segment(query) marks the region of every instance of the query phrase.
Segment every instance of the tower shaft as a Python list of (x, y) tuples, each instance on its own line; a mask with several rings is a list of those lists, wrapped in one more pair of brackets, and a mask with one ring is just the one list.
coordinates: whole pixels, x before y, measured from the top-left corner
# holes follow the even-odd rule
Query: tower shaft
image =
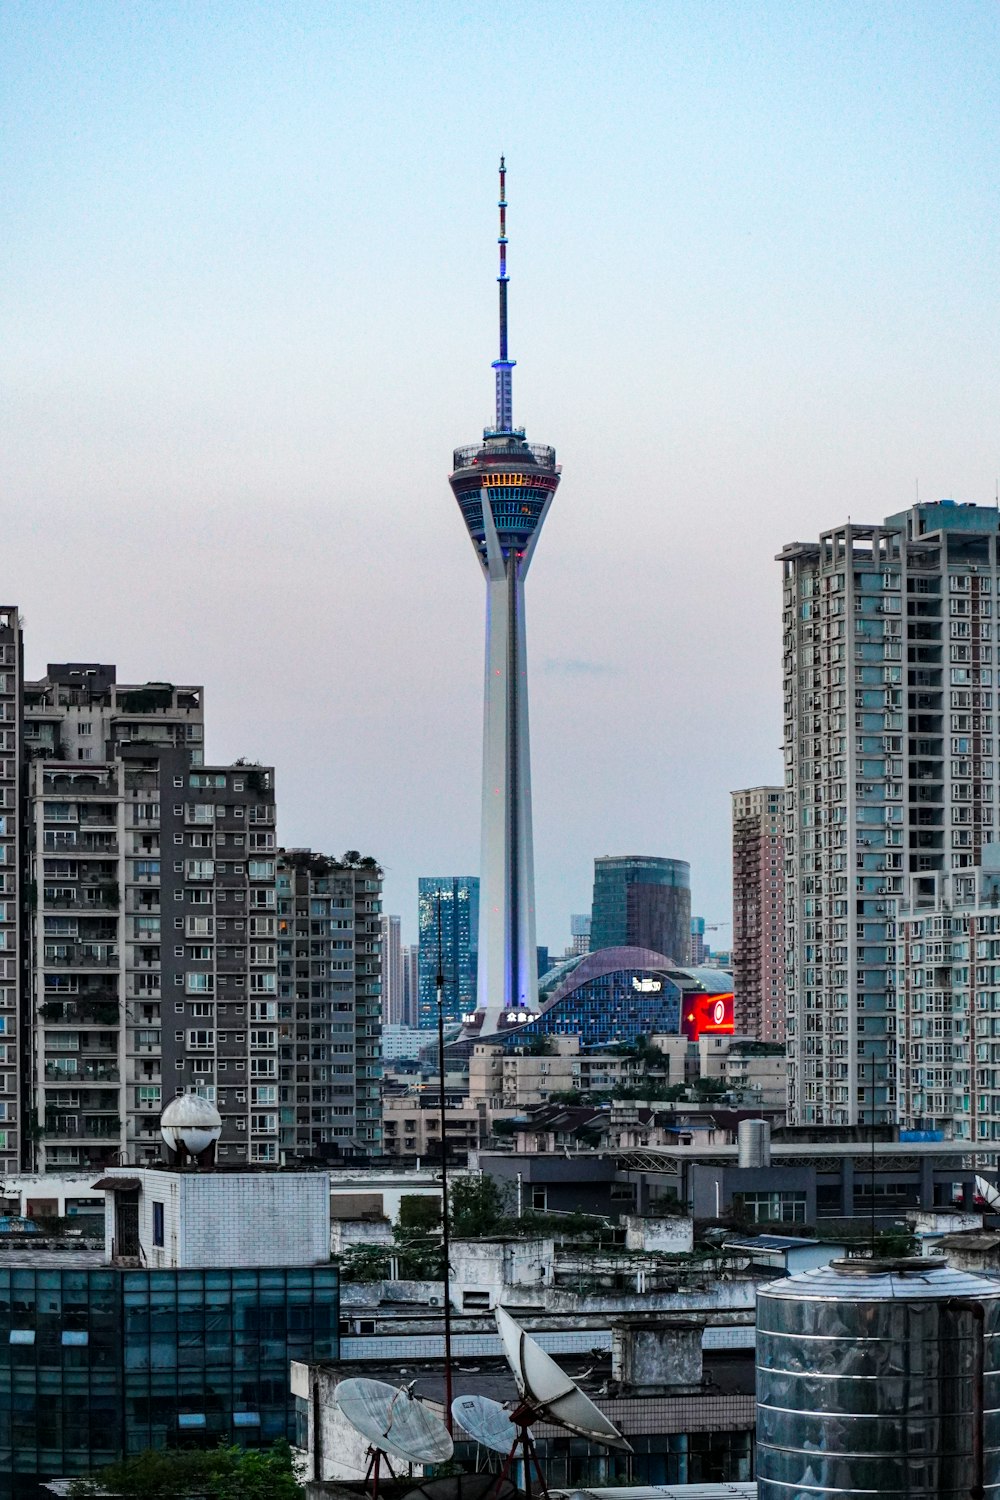
[(508, 355), (508, 298), (505, 166), (500, 158), (500, 358), (492, 363), (496, 374), (496, 427), (485, 430), (482, 444), (456, 450), (450, 482), (486, 580), (487, 587), (477, 1029), (483, 1037), (503, 1028), (507, 1012), (538, 1009), (524, 584), (534, 550), (561, 476), (553, 449), (528, 443), (523, 430), (512, 427), (512, 361)]
[(516, 555), (504, 559), (494, 529), (487, 546), (492, 553), (488, 575), (484, 699), (481, 882), (478, 988), (478, 1009), (484, 1013), (484, 1028), (494, 1029), (504, 1011), (537, 1009), (537, 973), (536, 956), (524, 572)]

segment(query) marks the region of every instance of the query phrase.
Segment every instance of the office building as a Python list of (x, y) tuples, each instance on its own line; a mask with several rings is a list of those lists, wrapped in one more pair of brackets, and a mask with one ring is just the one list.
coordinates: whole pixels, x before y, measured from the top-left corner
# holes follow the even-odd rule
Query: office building
[(900, 1113), (897, 1073), (897, 919), (906, 878), (973, 869), (994, 839), (997, 798), (993, 610), (998, 588), (996, 508), (941, 502), (915, 506), (876, 525), (847, 524), (822, 534), (818, 543), (792, 543), (782, 550), (784, 657), (786, 1011), (790, 1118), (801, 1123), (894, 1122)]
[(667, 955), (676, 963), (687, 964), (690, 951), (691, 900), (690, 895), (690, 866), (686, 861), (649, 856), (606, 856), (595, 859), (590, 951), (612, 947), (642, 947)]
[(381, 868), (369, 856), (352, 865), (307, 849), (287, 849), (279, 858), (277, 871), (278, 1083), (275, 1099), (281, 1153), (302, 1158), (377, 1155), (381, 1149)]
[(8, 1250), (0, 1267), (0, 1500), (28, 1500), (41, 1480), (78, 1475), (144, 1449), (224, 1442), (256, 1447), (295, 1437), (295, 1407), (288, 1385), (289, 1360), (338, 1354), (339, 1274), (329, 1259), (329, 1181), (325, 1173), (259, 1175), (226, 1171), (197, 1173), (126, 1167), (100, 1179), (107, 1199), (104, 1252), (62, 1244), (58, 1254), (26, 1244)]
[(581, 956), (590, 951), (591, 931), (591, 914), (572, 914), (570, 920), (570, 946), (568, 955)]
[(401, 942), (401, 919), (394, 915), (383, 915), (380, 919), (380, 936), (382, 1015), (383, 1025), (399, 1025), (403, 1023), (404, 1003), (403, 978), (403, 948)]
[(732, 792), (733, 906), (733, 966), (737, 1033), (760, 1040), (781, 1042), (785, 1036), (784, 949), (784, 790), (779, 787), (758, 787)]
[(536, 1009), (537, 981), (524, 584), (541, 531), (560, 480), (554, 449), (527, 443), (524, 429), (513, 426), (512, 395), (513, 361), (508, 358), (508, 297), (505, 168), (501, 157), (500, 194), (499, 356), (493, 366), (496, 373), (496, 424), (484, 431), (482, 442), (456, 451), (450, 482), (487, 584), (485, 703), (482, 799), (482, 833), (478, 1003), (484, 1035), (493, 1029), (499, 1016), (509, 1009)]
[(457, 1023), (476, 1009), (477, 981), (477, 937), (479, 929), (480, 881), (474, 876), (422, 877), (418, 881), (419, 967), (418, 1023), (421, 1028), (437, 1027), (437, 1000), (436, 983), (439, 961), (443, 978), (443, 1010), (446, 1023)]
[(0, 838), (0, 1054), (0, 1176), (5, 1177), (19, 1169), (26, 1140), (25, 1128), (31, 1113), (30, 1097), (25, 1091), (20, 1057), (28, 1048), (26, 1007), (21, 1003), (26, 979), (24, 968), (24, 915), (20, 873), (23, 867), (23, 830), (21, 814), (24, 776), (21, 708), (23, 672), (22, 638), (18, 608), (10, 605), (0, 607)]
[(693, 965), (701, 965), (709, 955), (710, 951), (705, 939), (706, 925), (704, 917), (692, 917), (690, 927), (690, 935), (691, 947), (690, 960)]

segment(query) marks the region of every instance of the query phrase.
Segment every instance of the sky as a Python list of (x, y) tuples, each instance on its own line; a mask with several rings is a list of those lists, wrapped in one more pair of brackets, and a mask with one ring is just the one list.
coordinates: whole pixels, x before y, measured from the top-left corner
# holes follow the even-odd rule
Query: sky
[(564, 474), (527, 582), (538, 939), (561, 952), (572, 912), (589, 910), (595, 854), (654, 853), (691, 861), (694, 908), (730, 942), (730, 790), (781, 779), (780, 547), (848, 519), (875, 521), (921, 498), (997, 502), (1000, 8), (991, 3), (807, 3), (371, 0), (116, 3), (6, 0), (0, 6), (0, 188), (5, 224), (0, 253), (0, 492), (5, 517), (0, 594), (23, 611), (28, 675), (62, 659), (116, 661), (120, 680), (205, 683), (208, 757), (275, 764), (281, 844), (373, 853), (386, 867), (385, 904), (415, 941), (417, 876), (478, 871), (484, 583), (447, 482), (452, 447), (476, 441), (491, 413), (496, 331), (496, 162), (507, 153), (515, 417), (533, 441), (555, 444)]

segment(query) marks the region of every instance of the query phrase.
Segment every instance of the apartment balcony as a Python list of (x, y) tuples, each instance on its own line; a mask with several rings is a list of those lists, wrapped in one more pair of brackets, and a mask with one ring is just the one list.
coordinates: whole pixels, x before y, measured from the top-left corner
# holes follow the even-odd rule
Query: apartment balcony
[(87, 832), (68, 830), (45, 830), (43, 834), (43, 848), (46, 853), (60, 853), (72, 858), (80, 856), (95, 856), (104, 857), (117, 854), (119, 850), (117, 835), (113, 832)]
[(93, 943), (80, 943), (72, 945), (44, 944), (43, 965), (46, 969), (77, 969), (96, 970), (117, 968), (119, 963), (119, 950), (117, 944)]
[(119, 1000), (115, 997), (106, 999), (80, 999), (61, 1001), (46, 1000), (39, 1006), (39, 1015), (47, 1025), (69, 1025), (77, 1027), (88, 1023), (109, 1026), (118, 1024), (120, 1014)]
[[(117, 1085), (120, 1081), (120, 1070), (116, 1067), (105, 1067), (95, 1063), (88, 1063), (77, 1067), (78, 1059), (74, 1057), (58, 1061), (47, 1059), (44, 1066), (44, 1075), (46, 1080), (63, 1082), (70, 1085), (82, 1085), (90, 1087), (97, 1085)], [(70, 1062), (73, 1066), (70, 1071)]]

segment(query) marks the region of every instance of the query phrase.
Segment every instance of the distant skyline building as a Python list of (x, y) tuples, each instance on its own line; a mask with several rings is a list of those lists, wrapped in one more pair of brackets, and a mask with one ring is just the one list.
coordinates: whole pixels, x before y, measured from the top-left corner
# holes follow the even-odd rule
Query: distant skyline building
[(380, 917), (380, 926), (382, 1001), (382, 1025), (403, 1025), (404, 996), (403, 979), (403, 953), (401, 941), (401, 920), (399, 916), (387, 914)]
[(439, 941), (439, 912), (443, 1007), (446, 1023), (459, 1022), (476, 1008), (477, 936), (479, 929), (480, 884), (476, 876), (420, 877), (418, 884), (419, 959), (418, 1025), (423, 1029), (437, 1026), (436, 978), (438, 971)]
[(641, 947), (667, 955), (675, 963), (683, 965), (688, 962), (691, 942), (690, 866), (687, 861), (651, 856), (604, 856), (595, 859), (590, 952), (611, 947)]
[(732, 792), (733, 922), (732, 954), (737, 1034), (764, 1041), (783, 1042), (785, 1035), (784, 957), (784, 788), (777, 786), (761, 786)]
[[(918, 936), (923, 915), (948, 896), (948, 875), (981, 868), (997, 835), (998, 803), (996, 614), (1000, 585), (1000, 518), (996, 508), (944, 501), (916, 505), (877, 524), (848, 523), (823, 532), (816, 542), (792, 542), (782, 550), (784, 684), (786, 1008), (790, 1120), (799, 1124), (848, 1124), (942, 1117), (954, 1041), (983, 1025), (1000, 992), (954, 918), (943, 913)], [(911, 980), (912, 1030), (901, 1031), (900, 968), (924, 966)], [(931, 938), (919, 961), (902, 946), (912, 933), (914, 948)], [(899, 925), (908, 884), (914, 895), (904, 930)], [(963, 1093), (972, 1087), (966, 1066), (955, 1081)], [(956, 879), (954, 896), (971, 901)]]
[(403, 1001), (402, 1024), (407, 1027), (417, 1027), (419, 1012), (419, 944), (406, 944), (402, 950), (402, 979)]
[[(508, 356), (508, 297), (505, 164), (500, 160), (499, 310), (499, 358), (494, 361), (496, 402), (495, 425), (484, 430), (482, 442), (456, 450), (450, 483), (487, 582), (486, 646), (481, 846), (482, 895), (479, 934), (478, 1010), (482, 1034), (489, 1034), (505, 1010), (537, 1009), (537, 974), (524, 584), (540, 533), (561, 477), (554, 448), (527, 443), (524, 430), (513, 425), (512, 388), (513, 361)], [(425, 1004), (421, 966), (421, 1002)]]
[(690, 961), (692, 965), (702, 965), (709, 953), (708, 946), (705, 939), (706, 927), (705, 917), (696, 916), (691, 918), (690, 928), (691, 940), (691, 946)]
[(590, 951), (592, 918), (588, 912), (584, 914), (572, 914), (570, 920), (570, 954), (574, 956), (584, 955)]

